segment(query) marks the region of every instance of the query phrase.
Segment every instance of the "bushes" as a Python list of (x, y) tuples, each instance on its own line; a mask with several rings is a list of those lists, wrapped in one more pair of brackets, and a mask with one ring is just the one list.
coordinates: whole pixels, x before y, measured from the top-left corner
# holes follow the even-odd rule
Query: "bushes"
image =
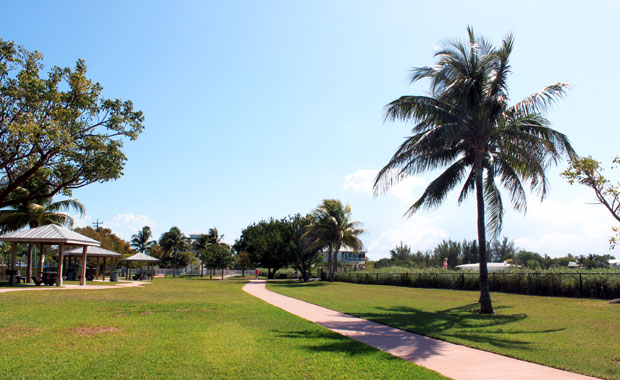
[[(586, 297), (607, 299), (614, 298), (620, 298), (620, 273), (609, 270), (602, 270), (590, 271), (582, 270), (575, 272), (555, 270), (537, 271), (530, 271), (519, 268), (519, 271), (489, 272), (489, 290), (511, 293), (533, 295), (573, 297)], [(393, 285), (426, 288), (437, 288), (467, 290), (479, 290), (479, 272), (450, 271), (434, 269), (411, 272), (337, 272), (334, 280), (345, 282), (371, 284)]]

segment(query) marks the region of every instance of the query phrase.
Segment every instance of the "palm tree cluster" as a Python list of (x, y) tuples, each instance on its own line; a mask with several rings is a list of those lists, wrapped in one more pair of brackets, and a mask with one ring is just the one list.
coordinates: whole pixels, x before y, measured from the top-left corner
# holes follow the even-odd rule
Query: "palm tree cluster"
[(411, 83), (424, 79), (430, 79), (430, 96), (403, 96), (388, 104), (385, 111), (386, 120), (413, 121), (412, 135), (406, 138), (389, 161), (379, 172), (374, 183), (375, 194), (384, 191), (405, 177), (436, 169), (443, 169), (442, 173), (428, 185), (421, 197), (406, 212), (408, 216), (421, 209), (438, 206), (457, 185), (462, 184), (458, 201), (462, 202), (473, 192), (476, 200), (481, 293), (481, 313), (493, 313), (487, 281), (486, 231), (496, 236), (501, 229), (504, 211), (499, 185), (508, 191), (512, 207), (525, 213), (526, 207), (525, 183), (543, 199), (548, 191), (548, 179), (545, 174), (546, 169), (574, 151), (565, 135), (551, 128), (544, 114), (549, 106), (564, 95), (569, 86), (564, 83), (553, 84), (513, 105), (509, 104), (507, 80), (511, 70), (509, 58), (513, 48), (514, 37), (508, 34), (499, 48), (495, 48), (484, 38), (475, 36), (471, 26), (468, 30), (468, 40), (451, 42), (435, 54), (437, 61), (433, 67), (419, 67), (412, 70)]

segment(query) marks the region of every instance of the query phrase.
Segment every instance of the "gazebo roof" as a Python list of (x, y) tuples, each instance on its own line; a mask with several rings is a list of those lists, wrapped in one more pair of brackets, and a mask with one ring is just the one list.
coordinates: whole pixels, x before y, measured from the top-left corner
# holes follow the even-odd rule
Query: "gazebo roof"
[(0, 241), (37, 244), (48, 244), (55, 245), (59, 244), (87, 246), (100, 246), (100, 242), (58, 225), (51, 224), (30, 229), (7, 234), (0, 236)]
[(125, 259), (125, 261), (159, 261), (159, 259), (153, 257), (143, 253), (138, 253)]
[[(92, 246), (87, 249), (87, 257), (121, 257), (122, 254), (109, 250), (100, 247)], [(82, 256), (83, 250), (82, 246), (68, 250), (64, 251), (64, 256)]]

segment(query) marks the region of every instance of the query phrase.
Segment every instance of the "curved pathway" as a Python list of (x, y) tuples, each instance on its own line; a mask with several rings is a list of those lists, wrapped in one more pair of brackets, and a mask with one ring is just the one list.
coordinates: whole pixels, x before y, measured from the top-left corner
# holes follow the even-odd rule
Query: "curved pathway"
[(19, 291), (32, 291), (55, 290), (65, 290), (70, 289), (87, 290), (110, 289), (115, 289), (141, 286), (145, 284), (149, 284), (151, 282), (135, 281), (120, 281), (115, 285), (63, 285), (62, 287), (52, 286), (28, 286), (18, 287), (4, 288), (0, 288), (0, 293)]
[(437, 372), (445, 376), (459, 380), (484, 380), (499, 379), (508, 380), (533, 379), (584, 380), (593, 378), (500, 355), (438, 340), (355, 317), (270, 291), (266, 289), (264, 280), (254, 280), (242, 287), (244, 291), (290, 313), (323, 326), (333, 331)]

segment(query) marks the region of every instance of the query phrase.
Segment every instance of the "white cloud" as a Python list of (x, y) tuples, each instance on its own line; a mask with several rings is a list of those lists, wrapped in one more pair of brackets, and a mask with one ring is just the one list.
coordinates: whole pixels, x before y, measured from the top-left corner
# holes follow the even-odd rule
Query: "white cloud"
[(80, 215), (70, 214), (70, 216), (74, 219), (74, 223), (73, 227), (76, 228), (80, 228), (84, 227), (89, 226), (92, 220), (93, 220), (91, 215), (86, 215), (83, 217), (78, 216)]
[(104, 227), (109, 228), (117, 235), (125, 240), (129, 240), (133, 234), (136, 234), (144, 226), (156, 227), (156, 223), (146, 215), (135, 215), (131, 212), (126, 214), (118, 214), (110, 221), (104, 224)]
[(402, 227), (389, 230), (382, 233), (368, 247), (368, 254), (371, 259), (375, 260), (382, 257), (386, 257), (388, 252), (402, 241), (406, 244), (412, 247), (413, 251), (420, 250), (426, 250), (432, 248), (440, 241), (449, 237), (448, 232), (435, 225), (443, 218), (441, 216), (436, 218), (427, 218), (417, 215), (415, 215), (405, 221)]

